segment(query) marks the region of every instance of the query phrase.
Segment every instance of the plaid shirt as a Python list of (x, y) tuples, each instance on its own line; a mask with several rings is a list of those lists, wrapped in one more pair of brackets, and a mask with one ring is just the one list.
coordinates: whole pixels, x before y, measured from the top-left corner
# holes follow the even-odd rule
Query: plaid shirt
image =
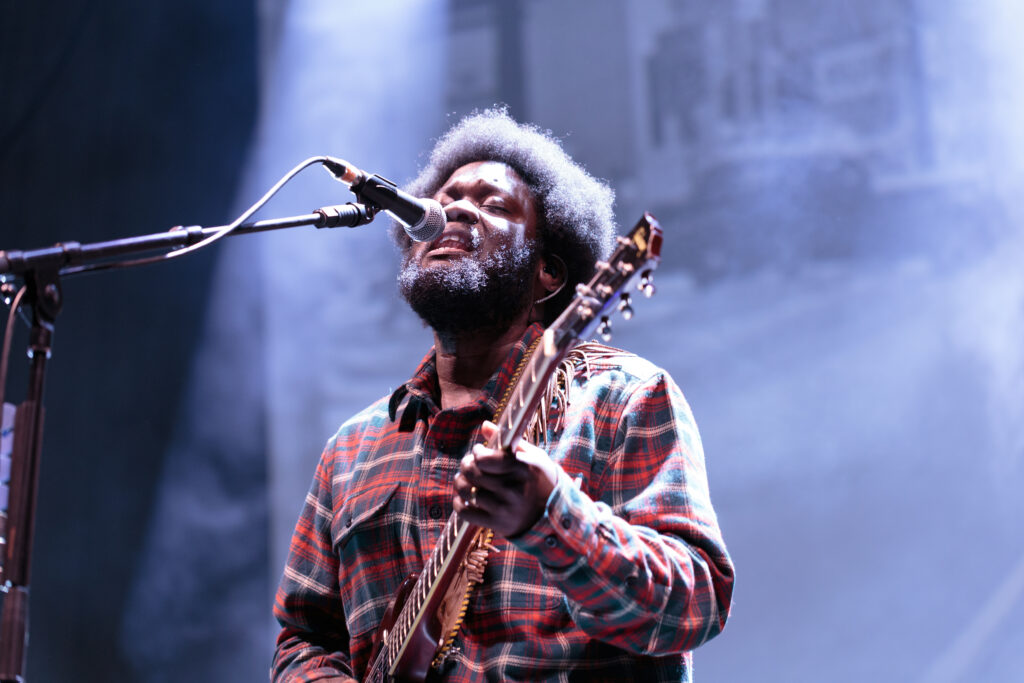
[[(475, 588), (463, 627), (440, 673), (446, 681), (512, 680), (690, 681), (690, 651), (722, 630), (730, 605), (734, 573), (709, 498), (701, 443), (689, 408), (676, 384), (663, 371), (633, 355), (610, 349), (593, 357), (576, 372), (558, 420), (549, 417), (545, 448), (563, 469), (543, 515), (532, 529), (510, 541), (496, 536), (482, 583)], [(425, 358), (409, 382), (346, 422), (325, 447), (292, 539), (289, 557), (273, 610), (282, 627), (271, 673), (275, 681), (349, 680), (366, 672), (374, 633), (401, 582), (424, 565), (452, 511), (453, 483), (462, 454), (481, 439), (480, 422), (491, 417), (528, 345), (542, 330), (535, 324), (492, 377), (479, 403), (441, 411), (433, 351)]]

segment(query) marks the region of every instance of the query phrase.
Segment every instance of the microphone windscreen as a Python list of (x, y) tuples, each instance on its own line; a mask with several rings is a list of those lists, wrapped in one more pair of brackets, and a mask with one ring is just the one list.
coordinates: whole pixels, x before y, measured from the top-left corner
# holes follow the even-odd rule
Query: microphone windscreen
[(440, 203), (432, 199), (421, 199), (426, 210), (422, 219), (412, 226), (405, 227), (406, 233), (415, 241), (422, 242), (431, 241), (443, 232), (447, 221), (447, 217)]

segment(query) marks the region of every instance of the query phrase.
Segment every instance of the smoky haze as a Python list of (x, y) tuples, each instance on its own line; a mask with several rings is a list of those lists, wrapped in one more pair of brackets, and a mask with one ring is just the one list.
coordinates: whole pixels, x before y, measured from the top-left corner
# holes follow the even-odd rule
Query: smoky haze
[[(414, 176), (437, 136), (468, 111), (505, 102), (514, 116), (553, 130), (573, 156), (614, 187), (623, 232), (647, 209), (659, 217), (666, 234), (656, 297), (636, 300), (634, 320), (616, 321), (613, 342), (669, 369), (688, 398), (701, 430), (714, 502), (738, 573), (733, 614), (723, 635), (694, 653), (696, 681), (835, 681), (1019, 681), (1024, 657), (1024, 215), (1024, 6), (1015, 0), (937, 3), (920, 0), (643, 0), (383, 0), (370, 4), (317, 0), (144, 4), (67, 2), (16, 5), (0, 28), (5, 105), (0, 112), (4, 248), (30, 248), (62, 240), (97, 241), (191, 223), (223, 224), (302, 158), (329, 153), (400, 182)], [(277, 634), (269, 610), (291, 532), (323, 444), (346, 418), (408, 378), (431, 339), (395, 294), (396, 257), (381, 221), (360, 230), (291, 231), (240, 238), (178, 265), (83, 279), (69, 286), (50, 378), (34, 574), (29, 680), (263, 680)], [(316, 171), (289, 185), (260, 217), (293, 215), (351, 199), (345, 188)], [(75, 207), (74, 222), (50, 220), (57, 205)]]
[[(735, 612), (725, 634), (696, 654), (696, 674), (705, 680), (1011, 680), (1023, 662), (1011, 644), (1024, 628), (1024, 535), (1021, 531), (1022, 430), (1022, 237), (1015, 199), (1021, 186), (1018, 59), (1012, 49), (1021, 17), (1002, 2), (949, 6), (883, 2), (849, 3), (773, 2), (596, 4), (579, 2), (451, 3), (441, 43), (418, 44), (416, 68), (389, 52), (396, 86), (377, 85), (358, 110), (304, 106), (300, 92), (320, 92), (337, 77), (334, 65), (290, 48), (316, 42), (335, 14), (325, 3), (289, 8), (267, 92), (254, 178), (268, 178), (317, 145), (398, 179), (412, 177), (435, 136), (461, 113), (505, 101), (514, 115), (552, 129), (576, 157), (618, 189), (618, 217), (626, 230), (644, 209), (654, 211), (667, 231), (656, 297), (638, 302), (635, 320), (617, 323), (614, 342), (670, 369), (688, 397), (701, 428), (716, 505), (738, 570)], [(394, 259), (382, 234), (267, 238), (267, 257), (303, 265), (267, 270), (265, 346), (272, 576), (280, 571), (287, 538), (323, 442), (344, 419), (406, 378), (429, 345), (429, 337), (394, 294)], [(374, 37), (347, 43), (339, 60), (355, 70), (373, 53)], [(397, 105), (393, 94), (426, 88), (415, 110)]]

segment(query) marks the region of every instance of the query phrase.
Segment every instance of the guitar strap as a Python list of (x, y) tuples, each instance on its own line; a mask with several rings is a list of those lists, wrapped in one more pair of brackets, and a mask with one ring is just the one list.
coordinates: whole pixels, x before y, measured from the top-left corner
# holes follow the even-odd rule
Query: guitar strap
[[(489, 553), (498, 550), (491, 544), (493, 533), (492, 529), (480, 528), (461, 562), (459, 574), (451, 583), (438, 610), (438, 617), (445, 635), (443, 643), (431, 664), (434, 669), (440, 667), (448, 656), (463, 623), (474, 587), (481, 582)], [(549, 381), (539, 407), (532, 417), (522, 437), (531, 443), (539, 446), (541, 439), (548, 445), (548, 422), (553, 410), (557, 414), (556, 423), (550, 426), (557, 431), (560, 427), (568, 406), (569, 388), (578, 368), (582, 366), (588, 380), (591, 374), (590, 362), (592, 358), (612, 355), (615, 350), (601, 344), (588, 342), (575, 345), (561, 362)], [(494, 418), (495, 423), (505, 409), (512, 390), (540, 342), (539, 337), (527, 350), (515, 371), (498, 405)]]

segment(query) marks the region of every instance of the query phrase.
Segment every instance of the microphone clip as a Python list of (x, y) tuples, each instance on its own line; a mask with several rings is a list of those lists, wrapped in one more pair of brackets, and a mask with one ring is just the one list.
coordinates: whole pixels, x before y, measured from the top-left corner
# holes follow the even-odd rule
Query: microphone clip
[[(396, 183), (376, 174), (368, 174), (343, 160), (332, 157), (326, 157), (322, 164), (327, 171), (337, 180), (347, 185), (359, 201), (370, 212), (371, 220), (373, 215), (382, 210), (395, 210), (396, 201), (398, 197), (399, 189)], [(420, 217), (413, 215), (407, 223), (413, 223)], [(397, 212), (400, 218), (405, 218), (400, 207)]]
[(319, 208), (314, 211), (320, 218), (313, 224), (318, 228), (348, 227), (353, 228), (371, 223), (380, 209), (372, 204), (351, 202), (341, 205), (336, 205)]
[(413, 197), (402, 190), (392, 181), (379, 175), (364, 172), (345, 161), (331, 157), (324, 157), (322, 162), (325, 168), (335, 179), (348, 185), (359, 201), (367, 207), (371, 212), (384, 211), (388, 213), (400, 223), (408, 236), (415, 241), (426, 241), (436, 238), (443, 230), (447, 219), (443, 207), (436, 200)]

